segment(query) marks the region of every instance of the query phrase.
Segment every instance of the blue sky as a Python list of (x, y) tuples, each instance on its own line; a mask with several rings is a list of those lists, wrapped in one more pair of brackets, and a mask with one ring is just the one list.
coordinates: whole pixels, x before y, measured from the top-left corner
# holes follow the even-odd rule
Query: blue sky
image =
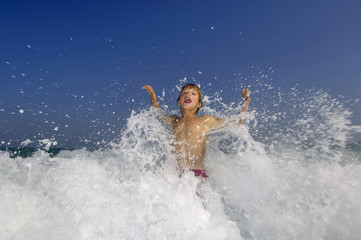
[[(149, 100), (140, 87), (145, 84), (151, 84), (159, 95), (162, 89), (169, 91), (185, 77), (205, 85), (212, 84), (206, 91), (213, 94), (221, 89), (225, 92), (234, 87), (237, 75), (250, 75), (254, 66), (258, 69), (273, 69), (270, 84), (288, 89), (296, 84), (302, 89), (314, 87), (327, 91), (336, 98), (341, 95), (350, 100), (359, 98), (361, 87), (361, 0), (339, 1), (335, 0), (303, 1), (93, 1), (0, 1), (0, 138), (1, 146), (18, 143), (26, 139), (34, 140), (53, 137), (59, 142), (59, 146), (84, 146), (89, 141), (108, 141), (118, 135), (132, 109), (144, 108)], [(358, 105), (353, 107), (354, 123), (361, 124), (360, 110)]]

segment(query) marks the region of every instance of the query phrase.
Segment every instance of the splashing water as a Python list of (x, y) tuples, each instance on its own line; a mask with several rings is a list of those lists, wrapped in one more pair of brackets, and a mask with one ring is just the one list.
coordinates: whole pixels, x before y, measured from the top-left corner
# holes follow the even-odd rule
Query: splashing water
[[(28, 158), (10, 158), (7, 152), (0, 152), (0, 236), (5, 239), (307, 239), (359, 239), (361, 235), (361, 184), (360, 145), (347, 145), (348, 136), (352, 133), (361, 131), (357, 126), (352, 126), (349, 119), (351, 112), (324, 92), (311, 90), (301, 98), (295, 89), (288, 94), (282, 94), (262, 105), (254, 107), (254, 111), (244, 115), (247, 124), (239, 126), (231, 124), (209, 135), (205, 164), (210, 176), (207, 180), (197, 178), (187, 171), (180, 177), (176, 170), (176, 162), (169, 144), (170, 130), (156, 119), (157, 109), (133, 111), (119, 141), (111, 144), (111, 148), (92, 151), (83, 149), (72, 151), (62, 151), (54, 157), (40, 150)], [(217, 96), (206, 97), (200, 114), (212, 114), (218, 117), (231, 117), (231, 112), (238, 112), (241, 106), (223, 104)], [(265, 100), (255, 94), (251, 103)]]

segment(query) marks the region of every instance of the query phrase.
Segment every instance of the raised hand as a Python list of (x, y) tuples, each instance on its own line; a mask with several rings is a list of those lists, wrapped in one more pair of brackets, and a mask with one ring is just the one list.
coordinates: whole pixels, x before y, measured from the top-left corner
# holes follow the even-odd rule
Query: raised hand
[(147, 90), (148, 93), (150, 94), (154, 94), (154, 92), (153, 88), (149, 85), (144, 85), (142, 88), (142, 89)]
[(156, 97), (155, 93), (153, 89), (150, 85), (145, 85), (141, 88), (147, 91), (148, 92), (151, 99), (151, 105), (155, 107), (158, 107), (159, 109), (159, 105), (157, 100)]
[[(251, 101), (250, 94), (250, 92), (248, 88), (244, 88), (243, 90), (242, 88), (242, 94), (241, 92), (243, 99), (244, 97), (244, 103), (242, 108), (242, 112), (246, 112), (248, 111), (248, 107)], [(240, 123), (242, 123), (241, 120)]]
[(250, 92), (248, 88), (244, 88), (243, 90), (242, 88), (242, 93), (241, 93), (243, 98), (246, 100), (250, 97)]

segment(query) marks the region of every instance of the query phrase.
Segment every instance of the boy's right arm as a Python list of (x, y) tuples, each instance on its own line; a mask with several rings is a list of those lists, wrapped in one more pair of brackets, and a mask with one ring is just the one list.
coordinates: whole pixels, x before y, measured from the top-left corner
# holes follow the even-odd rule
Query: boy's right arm
[[(151, 101), (151, 105), (154, 107), (160, 108), (159, 104), (157, 100), (156, 95), (153, 89), (150, 85), (145, 85), (141, 88), (148, 91)], [(170, 126), (172, 126), (173, 121), (176, 116), (169, 116), (163, 113), (159, 115), (160, 120), (161, 120), (166, 124)]]
[(145, 85), (141, 88), (148, 91), (146, 92), (148, 92), (151, 99), (151, 105), (155, 107), (159, 108), (159, 106), (155, 93), (153, 89), (150, 85)]

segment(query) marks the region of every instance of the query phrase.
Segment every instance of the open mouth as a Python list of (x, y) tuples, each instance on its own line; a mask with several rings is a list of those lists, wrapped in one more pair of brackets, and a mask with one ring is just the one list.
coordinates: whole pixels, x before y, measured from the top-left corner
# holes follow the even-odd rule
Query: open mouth
[(191, 98), (185, 98), (184, 101), (184, 103), (189, 104), (193, 101), (192, 100)]

